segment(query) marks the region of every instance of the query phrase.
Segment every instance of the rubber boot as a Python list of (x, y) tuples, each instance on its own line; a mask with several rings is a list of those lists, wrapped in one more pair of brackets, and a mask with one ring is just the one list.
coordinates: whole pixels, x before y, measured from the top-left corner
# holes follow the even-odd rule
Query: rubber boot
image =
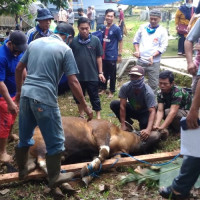
[(16, 161), (18, 166), (19, 172), (19, 180), (21, 180), (25, 179), (29, 172), (28, 169), (28, 164), (27, 166), (28, 159), (28, 155), (29, 147), (21, 147), (23, 148), (16, 147), (15, 149), (15, 153)]
[(75, 174), (71, 172), (65, 173), (60, 174), (61, 164), (61, 153), (53, 155), (46, 155), (46, 162), (48, 175), (49, 185), (50, 188), (54, 188), (61, 184), (70, 180), (75, 176)]

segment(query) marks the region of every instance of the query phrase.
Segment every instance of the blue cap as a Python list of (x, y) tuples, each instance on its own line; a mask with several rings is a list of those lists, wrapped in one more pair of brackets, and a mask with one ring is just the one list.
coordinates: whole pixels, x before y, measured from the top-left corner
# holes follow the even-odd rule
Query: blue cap
[(46, 8), (41, 8), (37, 10), (37, 18), (35, 20), (37, 21), (49, 19), (54, 19), (54, 18), (50, 11)]

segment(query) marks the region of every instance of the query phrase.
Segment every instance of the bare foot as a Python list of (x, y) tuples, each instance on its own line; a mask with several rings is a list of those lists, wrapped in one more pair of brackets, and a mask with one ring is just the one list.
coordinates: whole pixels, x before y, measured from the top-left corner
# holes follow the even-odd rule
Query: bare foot
[(106, 93), (106, 90), (102, 90), (97, 94), (101, 95)]
[(114, 95), (111, 91), (108, 96), (108, 98), (113, 98), (114, 96)]
[(0, 155), (0, 161), (2, 162), (6, 162), (4, 163), (8, 162), (12, 162), (13, 160), (12, 161), (12, 156), (11, 156), (5, 152), (1, 154)]
[(19, 136), (16, 134), (10, 134), (8, 138), (8, 140), (9, 142), (14, 141), (18, 141), (19, 140)]

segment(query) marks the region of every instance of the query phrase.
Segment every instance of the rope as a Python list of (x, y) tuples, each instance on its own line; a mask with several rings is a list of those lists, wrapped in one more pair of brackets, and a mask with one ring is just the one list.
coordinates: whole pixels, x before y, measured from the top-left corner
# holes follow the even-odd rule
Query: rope
[(131, 154), (124, 153), (120, 153), (115, 155), (125, 155), (134, 159), (138, 161), (139, 162), (153, 166), (163, 166), (171, 163), (175, 160), (180, 156), (180, 153), (178, 154), (173, 158), (167, 162), (166, 162), (155, 164), (142, 160), (140, 160), (136, 158), (135, 157), (130, 155)]
[[(156, 164), (152, 163), (142, 160), (138, 159), (133, 156), (129, 155), (131, 154), (123, 153), (119, 153), (114, 155), (124, 155), (132, 158), (133, 159), (137, 160), (139, 162), (153, 166), (163, 166), (171, 163), (175, 160), (180, 156), (180, 153), (175, 156), (170, 160), (166, 162)], [(102, 164), (100, 164), (99, 170), (95, 171), (93, 171), (93, 168), (91, 164), (88, 164), (89, 176), (95, 177), (99, 177), (99, 173), (101, 172), (102, 168)], [(119, 158), (116, 158), (116, 161), (109, 167), (107, 169), (114, 167), (114, 166), (119, 160)], [(65, 173), (68, 171), (64, 170), (61, 170), (61, 173)]]

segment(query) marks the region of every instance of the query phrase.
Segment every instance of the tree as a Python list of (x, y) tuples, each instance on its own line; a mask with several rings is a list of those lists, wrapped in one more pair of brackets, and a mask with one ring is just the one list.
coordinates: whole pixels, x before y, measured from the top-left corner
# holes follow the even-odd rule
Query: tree
[(15, 21), (17, 25), (18, 23), (19, 16), (23, 14), (28, 12), (28, 6), (33, 2), (35, 1), (33, 0), (0, 0), (0, 15), (10, 15), (15, 17)]
[(50, 3), (54, 4), (57, 8), (58, 9), (60, 9), (62, 7), (63, 8), (67, 8), (68, 6), (68, 1), (66, 0), (39, 0), (47, 6), (48, 3)]

